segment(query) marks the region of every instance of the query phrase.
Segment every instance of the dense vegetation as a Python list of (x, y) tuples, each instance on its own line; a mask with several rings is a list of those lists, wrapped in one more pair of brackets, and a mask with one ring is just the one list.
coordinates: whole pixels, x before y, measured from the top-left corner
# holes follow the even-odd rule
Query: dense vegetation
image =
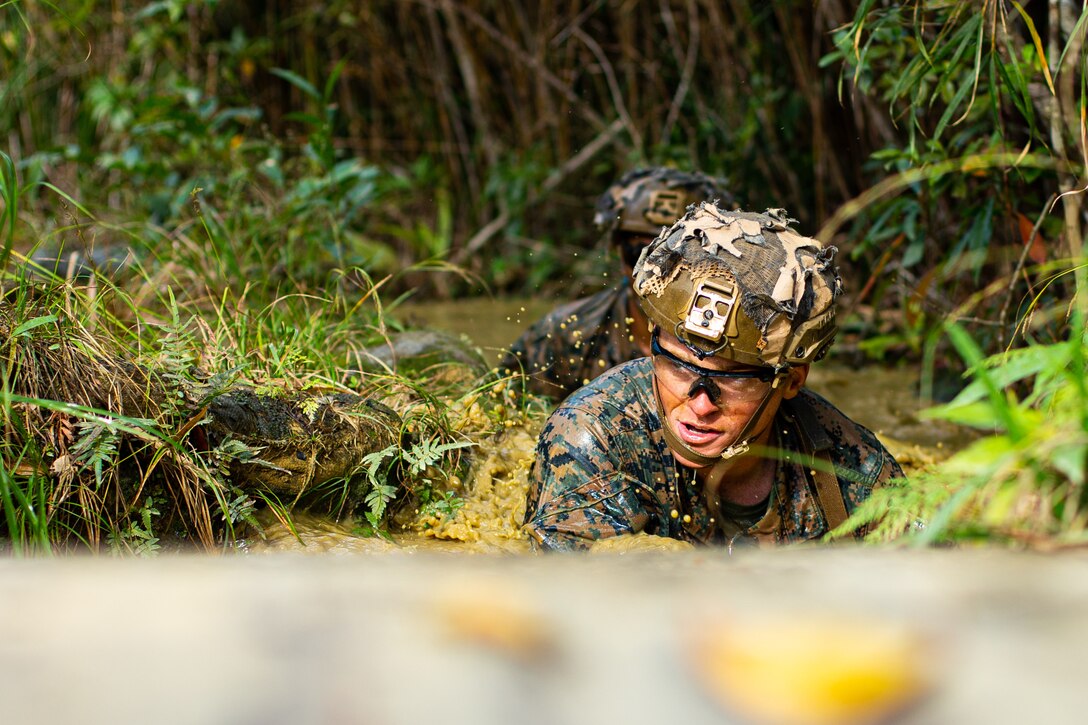
[[(850, 293), (838, 352), (860, 359), (912, 355), (926, 362), (927, 384), (971, 366), (976, 380), (940, 413), (990, 434), (942, 469), (873, 503), (904, 514), (884, 519), (892, 533), (919, 517), (929, 521), (924, 540), (981, 535), (1035, 540), (1077, 536), (1084, 528), (1088, 405), (1084, 376), (1085, 15), (1060, 0), (861, 1), (507, 3), (440, 0), (360, 3), (78, 2), (60, 4), (11, 2), (0, 7), (0, 266), (6, 297), (0, 528), (16, 547), (46, 548), (75, 536), (94, 546), (103, 531), (122, 547), (148, 540), (160, 504), (181, 537), (222, 544), (258, 502), (233, 486), (228, 465), (246, 451), (194, 449), (187, 437), (204, 398), (187, 399), (136, 419), (18, 388), (16, 371), (64, 339), (97, 340), (97, 354), (160, 367), (167, 380), (244, 384), (267, 394), (373, 391), (358, 365), (358, 350), (396, 328), (395, 301), (402, 295), (529, 294), (594, 289), (610, 264), (589, 222), (593, 198), (624, 169), (639, 164), (674, 164), (728, 177), (747, 206), (788, 208), (802, 229), (840, 246)], [(463, 448), (447, 412), (481, 391), (473, 380), (442, 400), (419, 381), (395, 380), (417, 392), (402, 412), (428, 462), (452, 471)], [(389, 453), (367, 470), (356, 504), (378, 526), (391, 495), (381, 474), (398, 467), (433, 482), (423, 467)], [(100, 270), (79, 275), (72, 253)], [(69, 453), (71, 468), (54, 468)]]

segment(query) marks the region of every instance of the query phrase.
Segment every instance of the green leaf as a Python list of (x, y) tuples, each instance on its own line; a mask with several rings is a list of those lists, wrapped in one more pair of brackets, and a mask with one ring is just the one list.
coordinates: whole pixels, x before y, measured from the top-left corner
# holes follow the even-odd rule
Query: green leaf
[(946, 328), (950, 341), (967, 364), (975, 369), (975, 374), (985, 387), (995, 413), (1000, 422), (1000, 427), (1016, 440), (1022, 438), (1024, 434), (1019, 417), (1014, 413), (1001, 387), (996, 384), (990, 372), (982, 366), (982, 354), (980, 348), (962, 327), (955, 323), (950, 323)]
[(47, 315), (34, 318), (26, 321), (16, 327), (12, 333), (12, 337), (18, 337), (40, 326), (56, 322), (59, 318), (55, 315)]
[(429, 466), (438, 463), (446, 452), (475, 445), (474, 443), (466, 441), (438, 444), (436, 439), (430, 439), (414, 446), (404, 452), (404, 457), (410, 464), (409, 474), (420, 473)]
[(963, 83), (943, 113), (937, 125), (933, 135), (934, 139), (938, 139), (946, 128), (956, 110), (963, 101), (967, 94), (974, 87), (974, 78), (968, 78)]
[(1088, 449), (1082, 444), (1072, 444), (1064, 446), (1059, 446), (1050, 452), (1050, 463), (1060, 472), (1076, 487), (1083, 487), (1085, 483), (1085, 468), (1088, 463)]
[(1088, 17), (1088, 8), (1084, 8), (1078, 20), (1069, 36), (1065, 46), (1062, 51), (1057, 66), (1056, 75), (1060, 75), (1066, 54), (1074, 44), (1076, 37), (1082, 30)]
[(326, 81), (324, 89), (323, 99), (325, 103), (329, 103), (332, 97), (335, 85), (339, 78), (348, 59), (347, 57), (343, 57), (336, 65)]
[(952, 48), (954, 39), (959, 37), (959, 42), (955, 46), (950, 58), (944, 63), (944, 71), (933, 87), (931, 103), (938, 97), (942, 89), (949, 84), (952, 77), (961, 73), (960, 60), (971, 46), (974, 39), (976, 46), (982, 42), (978, 32), (983, 28), (981, 16), (975, 15), (962, 26), (956, 29), (955, 34), (946, 42), (938, 43), (934, 55), (936, 60), (943, 60)]
[(52, 184), (48, 182), (40, 182), (40, 186), (47, 188), (54, 192), (77, 209), (84, 215), (93, 220), (97, 218), (85, 207), (68, 194)]
[(292, 112), (285, 114), (284, 119), (294, 121), (315, 127), (321, 124), (321, 119), (312, 113), (300, 112)]
[(322, 96), (311, 83), (296, 73), (286, 69), (278, 68), (274, 68), (269, 71), (275, 75), (287, 81), (318, 102), (322, 101)]
[[(989, 357), (983, 363), (993, 384), (1003, 389), (1017, 382), (1051, 371), (1064, 371), (1068, 368), (1071, 354), (1067, 344), (1057, 345), (1032, 345)], [(988, 395), (987, 385), (981, 380), (976, 379), (958, 393), (948, 405), (953, 406), (961, 405), (978, 400)]]
[(1012, 59), (1007, 65), (996, 52), (990, 56), (1005, 85), (1009, 90), (1014, 104), (1028, 123), (1033, 136), (1034, 135), (1035, 123), (1034, 107), (1028, 94), (1027, 85), (1020, 71), (1019, 65), (1014, 56), (1011, 45), (1006, 38), (1005, 43), (1007, 52)]
[(395, 497), (397, 490), (394, 486), (387, 484), (376, 484), (368, 494), (365, 499), (365, 504), (370, 507), (370, 512), (376, 520), (380, 520), (386, 510), (388, 503)]
[(904, 268), (910, 268), (922, 260), (925, 248), (925, 240), (920, 238), (911, 240), (904, 252), (901, 263)]
[(1036, 50), (1038, 60), (1048, 86), (1052, 94), (1056, 96), (1056, 92), (1047, 62), (1047, 55), (1039, 35), (1033, 21), (1020, 4), (1016, 0), (1012, 0), (1012, 5), (1015, 7), (1027, 26)]
[(950, 478), (977, 479), (981, 482), (988, 480), (995, 472), (1019, 453), (1011, 439), (1004, 435), (992, 435), (977, 440), (955, 454), (941, 465), (941, 474)]
[(979, 429), (992, 429), (997, 427), (999, 422), (992, 405), (988, 402), (958, 403), (953, 402), (945, 405), (932, 407), (921, 411), (918, 415), (919, 419), (927, 420), (934, 419), (943, 420)]
[(0, 198), (4, 203), (4, 209), (0, 217), (0, 240), (4, 240), (0, 247), (0, 273), (5, 270), (14, 245), (20, 192), (17, 175), (14, 162), (8, 154), (0, 151)]
[(363, 457), (362, 463), (366, 468), (367, 477), (373, 486), (380, 483), (377, 473), (380, 466), (386, 458), (395, 457), (400, 448), (397, 444), (392, 444), (379, 451), (373, 452)]

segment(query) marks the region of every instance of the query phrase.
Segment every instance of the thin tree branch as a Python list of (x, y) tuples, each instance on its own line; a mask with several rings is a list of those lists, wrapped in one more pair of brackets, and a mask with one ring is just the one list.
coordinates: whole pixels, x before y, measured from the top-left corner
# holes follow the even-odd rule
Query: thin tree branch
[[(542, 184), (540, 188), (529, 193), (521, 210), (527, 209), (548, 193), (555, 189), (567, 177), (579, 168), (603, 148), (611, 143), (626, 127), (622, 119), (616, 119), (602, 133), (549, 175)], [(478, 251), (510, 221), (511, 213), (507, 210), (498, 215), (473, 235), (462, 249), (453, 254), (450, 261), (454, 264), (459, 264)]]

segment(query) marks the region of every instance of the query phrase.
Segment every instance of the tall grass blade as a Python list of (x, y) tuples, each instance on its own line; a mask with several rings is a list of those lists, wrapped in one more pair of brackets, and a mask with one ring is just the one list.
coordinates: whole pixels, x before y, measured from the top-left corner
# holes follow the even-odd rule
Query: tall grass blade
[(1073, 29), (1070, 34), (1059, 58), (1055, 75), (1057, 76), (1061, 74), (1066, 56), (1069, 51), (1074, 45), (1078, 34), (1082, 32), (1088, 18), (1088, 7), (1082, 9), (1082, 11)]
[(20, 191), (14, 162), (8, 154), (0, 151), (0, 198), (3, 202), (4, 207), (0, 221), (0, 274), (5, 273), (15, 240), (16, 226), (18, 218), (18, 208)]
[(1018, 1), (1012, 0), (1012, 4), (1021, 16), (1031, 36), (1036, 51), (1039, 64), (1047, 84), (1052, 95), (1057, 95), (1047, 60), (1047, 55), (1044, 46), (1033, 21)]
[(953, 322), (947, 325), (946, 331), (957, 351), (986, 390), (993, 410), (1001, 426), (1013, 440), (1021, 440), (1025, 432), (1020, 421), (1001, 388), (997, 384), (989, 370), (985, 368), (982, 352), (976, 343), (961, 326)]

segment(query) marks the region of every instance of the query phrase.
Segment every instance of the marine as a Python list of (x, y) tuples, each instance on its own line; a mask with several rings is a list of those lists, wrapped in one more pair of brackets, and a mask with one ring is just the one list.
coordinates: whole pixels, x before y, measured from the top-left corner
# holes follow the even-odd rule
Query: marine
[(498, 365), (508, 375), (524, 374), (528, 392), (561, 400), (578, 388), (617, 364), (649, 354), (649, 340), (645, 318), (630, 291), (630, 273), (643, 248), (664, 228), (676, 221), (690, 205), (714, 199), (729, 209), (736, 205), (724, 181), (698, 172), (687, 172), (666, 168), (649, 168), (630, 171), (607, 189), (597, 202), (594, 223), (608, 234), (611, 248), (618, 251), (622, 280), (619, 285), (560, 306), (529, 327)]
[(804, 386), (811, 364), (826, 355), (836, 333), (836, 301), (843, 289), (834, 258), (837, 249), (796, 233), (783, 209), (751, 214), (703, 201), (647, 245), (633, 269), (632, 291), (647, 319), (650, 356), (623, 363), (577, 390), (554, 411), (541, 431), (530, 484), (525, 529), (537, 549), (584, 550), (599, 540), (623, 534), (645, 533), (699, 544), (766, 545), (816, 540), (843, 523), (872, 490), (904, 475), (899, 465), (874, 434)]

